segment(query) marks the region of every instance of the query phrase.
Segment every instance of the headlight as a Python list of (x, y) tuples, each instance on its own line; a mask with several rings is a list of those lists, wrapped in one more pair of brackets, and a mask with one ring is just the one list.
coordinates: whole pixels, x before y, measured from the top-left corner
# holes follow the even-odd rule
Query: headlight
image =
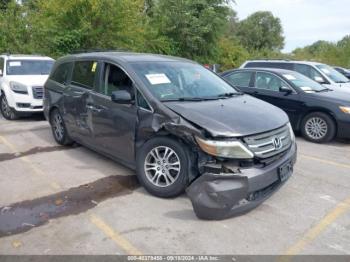
[(239, 141), (220, 141), (204, 140), (200, 138), (196, 137), (195, 137), (198, 144), (203, 151), (211, 155), (221, 157), (227, 158), (246, 159), (250, 159), (254, 157), (254, 154), (248, 149)]
[(10, 87), (13, 92), (21, 94), (28, 94), (28, 90), (27, 86), (24, 85), (20, 83), (14, 82), (10, 82)]
[(343, 113), (350, 114), (350, 107), (340, 106), (339, 107), (339, 108)]
[(290, 122), (289, 124), (288, 122), (288, 126), (290, 130), (291, 140), (293, 142), (295, 142), (295, 135), (293, 129)]

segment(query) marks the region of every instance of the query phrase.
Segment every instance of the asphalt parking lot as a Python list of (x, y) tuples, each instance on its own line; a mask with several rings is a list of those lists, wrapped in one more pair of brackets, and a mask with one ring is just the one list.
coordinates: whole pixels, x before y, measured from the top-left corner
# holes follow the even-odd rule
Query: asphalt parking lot
[(59, 147), (54, 141), (48, 124), (41, 116), (9, 122), (0, 117), (0, 254), (7, 254), (242, 254), (293, 254), (350, 254), (350, 141), (337, 141), (327, 145), (312, 144), (298, 137), (299, 155), (294, 175), (283, 188), (256, 209), (244, 215), (221, 221), (203, 221), (196, 218), (189, 200), (185, 195), (175, 199), (167, 200), (153, 197), (138, 185), (134, 172), (84, 147)]

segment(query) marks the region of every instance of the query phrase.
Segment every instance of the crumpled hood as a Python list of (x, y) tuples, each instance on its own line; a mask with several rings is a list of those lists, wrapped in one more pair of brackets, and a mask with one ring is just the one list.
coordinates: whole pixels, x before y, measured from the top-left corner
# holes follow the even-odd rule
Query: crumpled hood
[(169, 102), (163, 103), (169, 108), (186, 119), (208, 131), (213, 137), (226, 137), (245, 136), (269, 131), (280, 127), (289, 122), (288, 116), (280, 109), (261, 100), (252, 97), (247, 94), (227, 99), (193, 102)]
[(20, 75), (22, 76), (16, 75), (12, 75), (14, 76), (6, 76), (7, 81), (10, 82), (12, 81), (17, 82), (23, 84), (27, 86), (43, 86), (47, 79), (48, 79), (48, 75)]

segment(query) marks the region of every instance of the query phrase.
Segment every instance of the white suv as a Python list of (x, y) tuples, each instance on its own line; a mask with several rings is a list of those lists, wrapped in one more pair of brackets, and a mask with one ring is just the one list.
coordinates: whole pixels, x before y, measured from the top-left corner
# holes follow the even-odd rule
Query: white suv
[(256, 60), (252, 61), (246, 61), (240, 68), (277, 68), (289, 70), (296, 71), (329, 88), (339, 91), (350, 92), (350, 80), (340, 73), (333, 68), (325, 64), (315, 62), (303, 61), (276, 60), (275, 60)]
[(43, 111), (43, 86), (47, 79), (53, 65), (54, 61), (52, 58), (43, 56), (23, 55), (9, 55), (0, 55), (0, 110), (5, 119), (11, 120), (15, 119), (22, 114), (34, 113)]

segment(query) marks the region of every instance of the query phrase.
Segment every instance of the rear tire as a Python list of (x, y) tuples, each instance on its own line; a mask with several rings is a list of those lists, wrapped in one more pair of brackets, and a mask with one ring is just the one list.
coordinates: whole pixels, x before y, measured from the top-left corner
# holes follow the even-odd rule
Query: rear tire
[(74, 141), (69, 137), (63, 118), (58, 109), (55, 109), (51, 112), (50, 117), (50, 123), (52, 130), (53, 135), (56, 142), (61, 145), (69, 145), (73, 144)]
[(18, 119), (18, 113), (8, 105), (8, 103), (5, 95), (3, 92), (0, 97), (0, 110), (3, 117), (8, 120), (14, 120)]
[(334, 121), (328, 114), (320, 112), (311, 113), (304, 117), (301, 128), (301, 132), (304, 138), (309, 141), (316, 143), (325, 143), (329, 142), (335, 138), (336, 132), (336, 125)]
[(153, 195), (164, 198), (168, 198), (175, 197), (183, 193), (188, 184), (189, 159), (186, 147), (176, 140), (165, 137), (156, 137), (146, 142), (142, 147), (137, 154), (136, 165), (137, 163), (137, 175), (140, 182), (147, 191)]

